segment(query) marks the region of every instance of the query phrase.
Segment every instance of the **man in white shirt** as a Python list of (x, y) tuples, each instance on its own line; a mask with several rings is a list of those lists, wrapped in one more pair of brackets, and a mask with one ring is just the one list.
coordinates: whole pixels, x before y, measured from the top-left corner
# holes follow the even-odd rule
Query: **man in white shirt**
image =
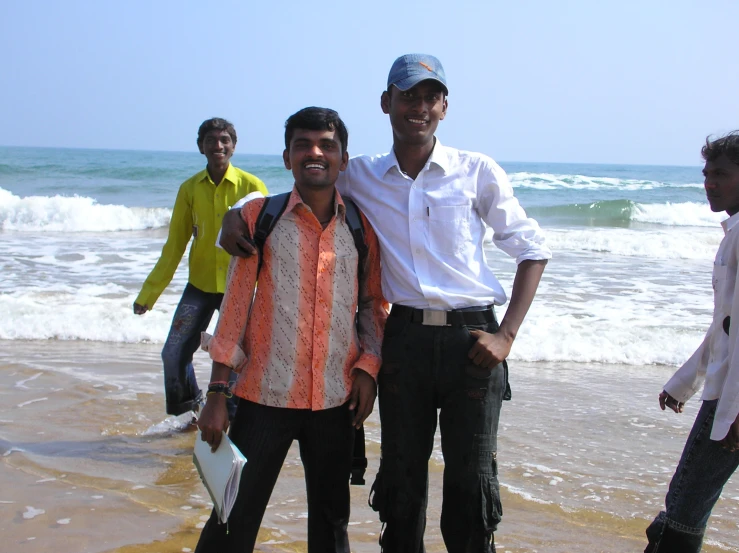
[(703, 148), (705, 188), (708, 201), (713, 212), (726, 211), (730, 218), (721, 223), (725, 233), (716, 255), (713, 272), (714, 304), (713, 320), (700, 347), (665, 385), (659, 399), (661, 409), (668, 407), (677, 413), (683, 412), (684, 403), (698, 391), (703, 383), (702, 404), (669, 487), (664, 508), (646, 530), (649, 543), (644, 553), (696, 553), (700, 551), (707, 523), (713, 507), (720, 496), (723, 487), (739, 465), (739, 352), (737, 347), (739, 336), (739, 295), (737, 274), (739, 259), (739, 130), (712, 141), (708, 140)]
[[(449, 553), (494, 552), (493, 534), (502, 514), (497, 476), (497, 427), (502, 400), (510, 398), (506, 357), (532, 301), (550, 253), (538, 224), (527, 216), (517, 201), (505, 172), (490, 157), (443, 146), (434, 135), (438, 124), (446, 116), (448, 90), (444, 71), (438, 58), (420, 53), (398, 57), (390, 70), (387, 86), (381, 97), (381, 108), (391, 119), (394, 146), (387, 155), (353, 157), (336, 184), (341, 194), (353, 198), (372, 224), (380, 241), (383, 294), (393, 306), (386, 325), (382, 351), (383, 362), (378, 382), (382, 438), (382, 463), (371, 493), (371, 503), (385, 525), (380, 541), (384, 553), (423, 553), (423, 538), (426, 522), (428, 464), (433, 447), (438, 411), (445, 465), (441, 530)], [(483, 247), (486, 224), (493, 227), (495, 244), (518, 261), (510, 303), (499, 327), (492, 306), (505, 304), (506, 294), (486, 262)], [(244, 226), (232, 216), (224, 220), (222, 245), (235, 256), (251, 249), (243, 237)]]

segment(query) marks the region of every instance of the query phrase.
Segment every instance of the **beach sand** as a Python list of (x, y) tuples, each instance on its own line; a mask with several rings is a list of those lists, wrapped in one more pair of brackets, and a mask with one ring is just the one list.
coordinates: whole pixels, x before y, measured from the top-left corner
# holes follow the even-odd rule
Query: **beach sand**
[[(14, 553), (69, 552), (168, 553), (194, 551), (200, 530), (210, 511), (209, 499), (190, 460), (195, 433), (178, 430), (187, 422), (164, 416), (159, 345), (45, 341), (0, 341), (0, 527), (3, 540), (0, 550)], [(699, 403), (692, 400), (683, 415), (660, 412), (656, 399), (661, 385), (675, 368), (541, 363), (510, 363), (514, 400), (505, 404), (500, 427), (499, 455), (504, 517), (495, 538), (499, 552), (632, 552), (644, 550), (644, 529), (661, 507), (664, 495)], [(289, 454), (263, 522), (258, 551), (306, 551), (306, 510), (302, 470), (296, 445)], [(367, 495), (379, 462), (379, 421), (376, 409), (366, 424), (369, 465), (366, 486), (352, 486), (351, 544), (354, 552), (376, 552), (380, 525), (375, 514), (367, 506)], [(711, 520), (703, 552), (739, 551), (739, 483), (735, 477), (727, 486)], [(426, 544), (429, 551), (445, 551), (439, 530), (442, 463), (437, 447), (431, 463), (430, 504)], [(205, 383), (210, 368), (204, 355), (197, 354), (197, 373)]]

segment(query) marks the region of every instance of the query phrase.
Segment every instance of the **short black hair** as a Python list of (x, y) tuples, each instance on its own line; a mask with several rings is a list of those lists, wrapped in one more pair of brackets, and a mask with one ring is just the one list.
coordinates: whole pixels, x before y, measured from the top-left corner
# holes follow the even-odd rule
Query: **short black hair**
[(290, 143), (296, 129), (317, 130), (328, 130), (335, 131), (341, 144), (342, 150), (342, 154), (348, 151), (348, 131), (344, 123), (336, 111), (328, 108), (312, 107), (305, 107), (292, 115), (285, 121), (285, 148), (289, 151), (290, 147)]
[(706, 138), (706, 143), (702, 148), (701, 152), (702, 156), (705, 161), (714, 161), (724, 155), (735, 164), (739, 166), (739, 129), (720, 137), (712, 140), (710, 136)]
[(237, 135), (233, 124), (228, 120), (221, 118), (212, 118), (203, 122), (199, 127), (198, 134), (197, 144), (202, 147), (206, 134), (213, 130), (222, 131), (226, 131), (230, 135), (233, 142), (235, 145), (237, 142)]

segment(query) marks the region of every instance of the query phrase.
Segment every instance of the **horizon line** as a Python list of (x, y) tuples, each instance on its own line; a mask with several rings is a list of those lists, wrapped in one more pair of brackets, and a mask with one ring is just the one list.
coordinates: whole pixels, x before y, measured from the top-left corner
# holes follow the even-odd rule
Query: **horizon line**
[[(0, 148), (64, 150), (100, 151), (123, 152), (183, 154), (195, 154), (202, 155), (198, 151), (188, 150), (172, 150), (121, 148), (98, 148), (63, 146), (39, 146), (17, 145), (8, 145), (0, 144)], [(671, 167), (688, 168), (699, 167), (703, 164), (688, 165), (684, 164), (629, 163), (605, 162), (594, 162), (552, 161), (543, 161), (499, 160), (494, 160), (499, 164), (505, 164), (505, 163), (565, 165), (586, 165), (609, 166), (657, 167)], [(234, 152), (233, 156), (268, 156), (281, 157), (281, 153), (276, 154), (254, 153)], [(366, 154), (355, 154), (358, 155), (368, 155)]]

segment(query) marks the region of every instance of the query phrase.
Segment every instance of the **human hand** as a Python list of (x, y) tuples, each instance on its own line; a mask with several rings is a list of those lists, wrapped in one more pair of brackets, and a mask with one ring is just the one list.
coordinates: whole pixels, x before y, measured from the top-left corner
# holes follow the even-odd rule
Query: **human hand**
[(469, 351), (468, 356), (474, 364), (483, 368), (492, 368), (506, 359), (510, 352), (512, 344), (512, 340), (507, 338), (500, 332), (493, 334), (479, 330), (470, 330), (470, 334), (478, 340)]
[(221, 247), (232, 256), (245, 257), (250, 257), (258, 253), (254, 244), (250, 239), (249, 229), (241, 217), (239, 209), (231, 209), (224, 214), (222, 225), (220, 243)]
[(664, 390), (659, 396), (659, 400), (660, 408), (664, 411), (667, 406), (676, 413), (683, 413), (684, 402), (679, 402), (665, 391)]
[(731, 452), (739, 451), (739, 414), (730, 427), (728, 432), (724, 439), (720, 441), (720, 444)]
[(352, 423), (355, 428), (359, 428), (372, 411), (374, 403), (377, 393), (375, 380), (364, 370), (357, 369), (351, 391), (349, 409), (355, 412)]
[(137, 315), (141, 315), (147, 312), (149, 307), (145, 305), (141, 305), (137, 303), (133, 303), (133, 313)]
[(227, 431), (229, 425), (228, 412), (226, 404), (227, 397), (223, 394), (211, 394), (208, 398), (197, 421), (197, 425), (201, 432), (201, 439), (207, 442), (211, 447), (211, 451), (215, 452), (220, 444), (222, 437), (222, 432)]

